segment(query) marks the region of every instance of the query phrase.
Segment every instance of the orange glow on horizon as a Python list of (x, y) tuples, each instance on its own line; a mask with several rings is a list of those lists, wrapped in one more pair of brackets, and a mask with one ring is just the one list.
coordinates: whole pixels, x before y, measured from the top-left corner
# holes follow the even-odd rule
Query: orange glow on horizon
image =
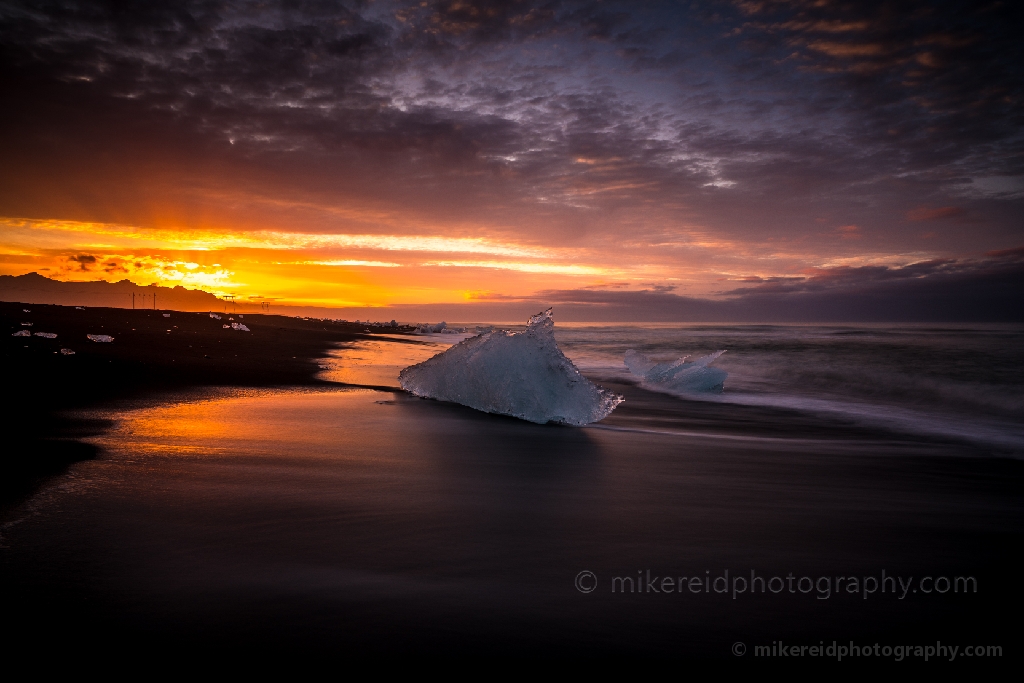
[[(150, 228), (109, 223), (0, 217), (0, 273), (18, 275), (34, 271), (62, 281), (129, 280), (138, 285), (180, 286), (247, 301), (273, 301), (279, 304), (328, 307), (379, 307), (397, 304), (455, 303), (478, 299), (481, 292), (489, 299), (515, 299), (548, 290), (614, 289), (618, 291), (663, 288), (688, 296), (715, 296), (723, 291), (720, 283), (754, 277), (768, 278), (826, 265), (795, 250), (789, 254), (770, 243), (770, 251), (758, 253), (733, 241), (713, 238), (701, 230), (669, 232), (655, 241), (605, 243), (600, 239), (571, 246), (540, 245), (509, 240), (495, 232), (493, 237), (468, 237), (422, 232), (430, 226), (419, 226), (416, 234), (386, 234), (268, 230)], [(906, 263), (922, 259), (925, 254), (880, 254), (855, 258), (856, 263)], [(833, 257), (829, 264), (847, 260)]]

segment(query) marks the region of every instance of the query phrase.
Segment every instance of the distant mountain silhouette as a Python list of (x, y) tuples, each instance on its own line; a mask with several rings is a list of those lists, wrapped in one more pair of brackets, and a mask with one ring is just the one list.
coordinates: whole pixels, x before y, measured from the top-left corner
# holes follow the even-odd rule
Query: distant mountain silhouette
[(180, 286), (171, 288), (154, 285), (141, 286), (127, 280), (111, 283), (102, 281), (88, 282), (64, 282), (50, 279), (33, 271), (23, 276), (0, 275), (0, 300), (33, 304), (48, 304), (102, 307), (133, 308), (133, 295), (135, 308), (152, 308), (191, 311), (222, 310), (226, 302), (213, 294), (200, 290), (190, 290)]

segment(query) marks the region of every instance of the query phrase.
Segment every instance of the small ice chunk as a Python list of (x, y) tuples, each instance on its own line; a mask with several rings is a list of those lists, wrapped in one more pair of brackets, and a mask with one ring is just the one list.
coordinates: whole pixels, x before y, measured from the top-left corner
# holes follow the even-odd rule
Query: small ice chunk
[[(76, 310), (85, 310), (85, 308), (81, 306), (76, 306)], [(75, 353), (72, 350), (71, 354)]]
[(688, 393), (719, 392), (723, 390), (728, 373), (718, 368), (707, 367), (726, 351), (721, 350), (689, 362), (689, 357), (683, 357), (673, 362), (659, 363), (632, 349), (626, 352), (624, 361), (631, 373), (641, 378), (643, 386), (650, 389), (670, 393)]
[(227, 324), (223, 324), (222, 327), (224, 329), (230, 329), (231, 327), (231, 325)]
[(520, 333), (498, 330), (472, 337), (421, 363), (405, 368), (399, 375), (400, 386), (418, 396), (459, 403), (485, 412), (507, 415), (541, 424), (551, 422), (575, 425), (583, 425), (603, 419), (622, 401), (622, 397), (596, 386), (584, 377), (556, 345), (551, 309), (530, 318), (528, 328)]
[(440, 333), (444, 331), (446, 327), (446, 322), (442, 321), (434, 325), (426, 324), (418, 326), (416, 332), (425, 334), (434, 333)]
[(17, 337), (27, 337), (31, 336), (31, 332), (27, 330), (20, 330), (20, 331), (13, 333), (12, 336)]
[(103, 334), (86, 334), (87, 338), (94, 342), (108, 343), (113, 341), (114, 339), (112, 336)]
[(23, 312), (28, 313), (32, 312), (29, 310), (31, 309), (23, 309)]
[(238, 315), (239, 319), (243, 319), (244, 317), (245, 316), (240, 314)]
[(43, 332), (35, 332), (33, 336), (37, 336), (49, 339), (53, 339), (57, 337), (57, 334), (53, 333)]
[(169, 319), (170, 315), (169, 313), (165, 313), (161, 315), (164, 317)]
[(33, 326), (33, 324), (32, 322), (24, 322), (20, 324), (23, 326), (29, 327)]
[(251, 330), (247, 326), (241, 323), (236, 322), (231, 324), (231, 328), (237, 331), (249, 332)]
[(63, 355), (75, 355), (75, 351), (67, 348), (62, 348), (59, 352)]
[(212, 312), (209, 313), (210, 318), (218, 320), (222, 319), (220, 318), (222, 317)]

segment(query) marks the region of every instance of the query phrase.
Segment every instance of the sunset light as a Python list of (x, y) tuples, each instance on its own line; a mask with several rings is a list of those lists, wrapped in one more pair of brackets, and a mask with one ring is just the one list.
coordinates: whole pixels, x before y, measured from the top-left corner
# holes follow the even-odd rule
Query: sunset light
[(1020, 656), (1018, 564), (1024, 517), (1024, 3), (986, 0), (0, 0), (0, 360), (6, 400), (0, 414), (0, 580), (8, 670), (23, 678), (65, 664), (84, 677), (130, 665), (137, 679), (166, 669), (303, 674), (329, 660), (329, 675), (357, 675), (359, 663), (444, 660), (498, 664), (696, 659), (699, 667), (797, 657), (903, 669)]

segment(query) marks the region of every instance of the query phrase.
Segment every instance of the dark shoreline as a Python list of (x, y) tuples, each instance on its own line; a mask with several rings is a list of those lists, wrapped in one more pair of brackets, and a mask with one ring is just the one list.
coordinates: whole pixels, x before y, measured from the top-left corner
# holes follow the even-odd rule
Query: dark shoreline
[[(109, 426), (105, 421), (68, 415), (78, 409), (99, 407), (123, 400), (155, 398), (163, 393), (215, 386), (257, 387), (325, 385), (315, 375), (320, 371), (316, 361), (337, 343), (372, 338), (374, 332), (362, 323), (346, 323), (272, 315), (216, 313), (223, 319), (212, 319), (209, 313), (99, 308), (0, 302), (0, 335), (8, 409), (3, 412), (2, 425), (8, 446), (0, 462), (0, 512), (11, 507), (32, 493), (43, 481), (64, 471), (70, 464), (97, 456), (97, 447), (80, 440), (99, 433)], [(21, 330), (58, 334), (55, 339), (11, 336)], [(86, 334), (105, 334), (115, 337), (112, 343), (91, 342)], [(376, 328), (389, 334), (408, 334), (412, 327)], [(243, 323), (251, 330), (247, 332), (222, 327), (230, 322)], [(62, 349), (74, 350), (74, 355), (61, 354)]]

